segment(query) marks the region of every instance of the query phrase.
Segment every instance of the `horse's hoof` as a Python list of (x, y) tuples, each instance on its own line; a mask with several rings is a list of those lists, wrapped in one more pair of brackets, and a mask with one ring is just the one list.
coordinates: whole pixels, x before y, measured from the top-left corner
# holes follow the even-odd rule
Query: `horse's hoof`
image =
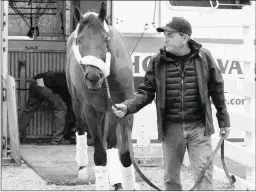
[(115, 191), (119, 191), (123, 190), (121, 183), (118, 183), (114, 185), (115, 189)]
[(83, 168), (78, 171), (78, 180), (88, 181), (86, 180), (88, 180), (88, 176), (87, 169), (86, 167)]

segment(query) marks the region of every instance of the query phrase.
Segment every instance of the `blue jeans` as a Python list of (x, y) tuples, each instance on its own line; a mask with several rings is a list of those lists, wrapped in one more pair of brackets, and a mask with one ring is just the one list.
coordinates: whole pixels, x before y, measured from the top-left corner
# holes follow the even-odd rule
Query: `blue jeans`
[[(203, 168), (207, 161), (210, 157), (212, 152), (211, 136), (204, 136), (205, 127), (203, 122), (183, 123), (174, 123), (166, 122), (164, 125), (164, 129), (165, 131), (163, 143), (164, 163), (164, 181), (166, 190), (182, 190), (180, 179), (180, 173), (183, 160), (186, 148), (187, 148), (189, 156), (190, 162), (194, 175), (194, 179), (197, 179), (198, 175)], [(213, 181), (212, 177), (213, 173), (213, 167), (211, 163), (205, 173), (205, 174), (197, 188), (197, 190), (213, 190)]]

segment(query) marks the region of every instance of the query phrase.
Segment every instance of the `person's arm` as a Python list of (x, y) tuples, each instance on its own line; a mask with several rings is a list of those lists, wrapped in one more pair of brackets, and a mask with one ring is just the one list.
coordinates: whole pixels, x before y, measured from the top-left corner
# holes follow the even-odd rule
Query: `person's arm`
[(218, 122), (219, 128), (225, 128), (230, 127), (230, 119), (225, 102), (224, 87), (224, 81), (222, 75), (213, 58), (210, 52), (207, 52), (207, 58), (209, 69), (209, 77), (208, 86), (209, 94), (215, 107), (217, 111), (216, 115)]
[(123, 102), (127, 107), (127, 113), (125, 114), (132, 114), (137, 112), (148, 104), (152, 102), (154, 100), (155, 96), (156, 89), (155, 76), (155, 64), (156, 56), (155, 56), (151, 58), (151, 59), (148, 66), (148, 69), (144, 77), (144, 82), (138, 86), (137, 92), (134, 97), (134, 98), (127, 100)]

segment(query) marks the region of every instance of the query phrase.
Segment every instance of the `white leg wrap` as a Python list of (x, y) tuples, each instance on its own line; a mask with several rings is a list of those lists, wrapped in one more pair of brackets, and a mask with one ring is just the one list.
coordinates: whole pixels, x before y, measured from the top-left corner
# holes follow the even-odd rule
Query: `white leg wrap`
[(123, 167), (122, 165), (123, 180), (122, 187), (123, 185), (123, 190), (136, 190), (134, 189), (138, 190), (138, 187), (135, 182), (135, 171), (133, 165), (129, 166), (131, 167)]
[(96, 190), (109, 190), (109, 181), (108, 168), (105, 166), (96, 166), (97, 167), (94, 167), (95, 174), (96, 184), (95, 182), (96, 186)]
[(122, 183), (122, 176), (121, 163), (119, 159), (119, 155), (118, 150), (117, 148), (111, 148), (113, 149), (109, 149), (105, 152), (107, 152), (107, 163), (109, 172), (109, 176), (110, 186), (112, 186), (118, 183)]
[(79, 167), (82, 166), (87, 166), (88, 164), (88, 154), (87, 147), (88, 149), (87, 142), (87, 133), (86, 133), (83, 135), (78, 135), (77, 131), (76, 133), (76, 160), (77, 164)]

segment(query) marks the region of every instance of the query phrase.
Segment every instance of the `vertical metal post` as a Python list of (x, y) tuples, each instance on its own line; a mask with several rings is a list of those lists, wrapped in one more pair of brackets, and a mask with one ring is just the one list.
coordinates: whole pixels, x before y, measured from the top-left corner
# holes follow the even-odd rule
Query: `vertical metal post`
[(20, 112), (25, 108), (26, 100), (26, 93), (25, 95), (26, 91), (25, 93), (26, 85), (25, 70), (25, 63), (26, 65), (25, 61), (18, 61), (19, 68), (20, 74), (19, 73), (20, 83), (19, 88), (21, 89), (20, 92)]
[(107, 3), (107, 17), (109, 20), (111, 26), (112, 24), (112, 12), (113, 14), (112, 10), (113, 8), (112, 4), (112, 0), (108, 0)]
[(0, 96), (1, 100), (0, 104), (1, 114), (0, 123), (1, 129), (0, 133), (1, 143), (1, 149), (2, 153), (0, 157), (5, 158), (7, 157), (7, 138), (8, 134), (7, 129), (7, 112), (6, 91), (6, 86), (7, 88), (6, 81), (6, 77), (8, 70), (8, 59), (7, 61), (8, 55), (8, 26), (8, 1), (0, 0), (0, 42), (1, 40), (0, 47), (0, 72), (1, 76), (0, 91)]
[[(255, 77), (254, 71), (255, 65), (255, 61), (253, 61), (254, 55), (255, 57), (254, 46), (254, 36), (252, 32), (251, 26), (248, 25), (243, 27), (243, 28), (244, 50), (248, 50), (243, 54), (247, 54), (246, 57), (247, 59), (248, 57), (248, 61), (245, 61), (244, 68), (245, 80), (244, 78), (246, 84), (246, 82), (254, 81)], [(245, 104), (245, 108), (247, 115), (256, 117), (255, 116), (255, 94), (251, 94), (251, 93), (255, 93), (255, 83), (254, 86), (245, 86), (246, 100)], [(246, 132), (245, 140), (246, 144), (246, 147), (252, 151), (255, 151), (255, 131), (250, 131), (252, 132)], [(255, 182), (255, 168), (246, 168), (246, 180), (253, 183)], [(255, 127), (255, 123), (254, 126), (250, 125), (253, 130)]]
[(1, 158), (3, 155), (3, 150), (2, 152), (3, 146), (2, 129), (2, 109), (3, 95), (2, 76), (2, 57), (3, 59), (2, 53), (3, 55), (2, 46), (2, 19), (3, 15), (2, 17), (2, 0), (0, 0), (0, 26), (1, 24), (0, 31), (0, 50), (1, 48), (0, 53), (0, 65), (1, 63), (0, 70), (1, 77), (0, 86), (0, 108), (1, 112), (0, 123), (0, 130), (1, 128), (0, 135), (1, 140), (0, 145), (1, 149), (0, 150), (2, 151), (1, 154)]
[(65, 31), (65, 35), (68, 36), (72, 33), (73, 29), (72, 31), (72, 23), (73, 25), (72, 20), (74, 18), (71, 18), (72, 6), (72, 1), (65, 1), (65, 24), (66, 22)]

